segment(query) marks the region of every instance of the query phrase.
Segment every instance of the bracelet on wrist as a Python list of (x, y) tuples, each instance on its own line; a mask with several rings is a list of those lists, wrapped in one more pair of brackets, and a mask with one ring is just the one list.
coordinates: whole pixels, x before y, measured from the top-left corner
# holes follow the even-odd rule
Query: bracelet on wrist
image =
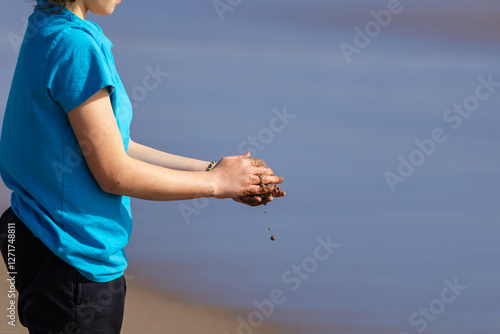
[(206, 170), (206, 171), (210, 171), (217, 165), (218, 161), (212, 161), (209, 165), (207, 169)]

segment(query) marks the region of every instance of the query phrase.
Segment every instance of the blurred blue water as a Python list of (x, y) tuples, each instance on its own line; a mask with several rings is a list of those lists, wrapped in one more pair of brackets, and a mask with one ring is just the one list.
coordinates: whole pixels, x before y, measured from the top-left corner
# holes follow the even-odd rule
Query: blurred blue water
[[(500, 91), (493, 94), (455, 131), (442, 118), (446, 110), (475, 92), (479, 76), (499, 78), (498, 55), (500, 48), (481, 40), (451, 33), (446, 39), (443, 34), (454, 27), (445, 21), (421, 22), (422, 31), (404, 26), (417, 13), (452, 13), (468, 10), (471, 18), (460, 26), (471, 26), (482, 20), (483, 13), (499, 9), (493, 2), (484, 1), (480, 10), (467, 1), (417, 2), (405, 3), (406, 10), (348, 65), (339, 48), (340, 42), (353, 42), (353, 26), (366, 24), (371, 9), (383, 9), (386, 1), (269, 1), (242, 2), (220, 22), (210, 1), (162, 1), (150, 6), (125, 1), (111, 18), (88, 17), (98, 22), (113, 43), (117, 67), (130, 94), (141, 85), (148, 66), (170, 72), (170, 76), (137, 103), (132, 130), (134, 140), (169, 152), (209, 160), (240, 153), (239, 147), (251, 148), (279, 174), (285, 177), (287, 197), (262, 208), (247, 208), (228, 200), (187, 201), (182, 203), (196, 211), (186, 224), (178, 203), (133, 202), (135, 227), (127, 252), (134, 271), (128, 274), (152, 280), (158, 286), (190, 295), (196, 301), (254, 308), (252, 301), (268, 299), (273, 288), (283, 290), (288, 300), (277, 308), (271, 319), (357, 328), (344, 333), (416, 333), (419, 327), (409, 325), (408, 317), (440, 296), (445, 279), (469, 286), (437, 319), (429, 323), (429, 333), (498, 333), (500, 304), (498, 255), (500, 251), (498, 217), (500, 151), (498, 130)], [(392, 193), (383, 175), (387, 171), (397, 172), (399, 154), (407, 158), (416, 147), (413, 140), (429, 138), (434, 128), (443, 128), (449, 139)], [(318, 236), (342, 244), (327, 261), (322, 262), (294, 292), (281, 276), (313, 255)], [(248, 143), (248, 137), (262, 135), (274, 117), (273, 108), (296, 116), (259, 149)], [(1, 45), (3, 79), (0, 95), (3, 106), (16, 55), (4, 38)], [(20, 17), (12, 14), (2, 25), (2, 34), (22, 26)], [(442, 25), (443, 29), (429, 34), (424, 27)], [(13, 9), (24, 16), (26, 6)], [(278, 236), (275, 242), (268, 240), (271, 234)]]

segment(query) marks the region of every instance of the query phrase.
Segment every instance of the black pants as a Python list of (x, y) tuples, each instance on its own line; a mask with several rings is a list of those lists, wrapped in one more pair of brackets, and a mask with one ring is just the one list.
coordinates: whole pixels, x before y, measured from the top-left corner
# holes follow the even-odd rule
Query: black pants
[(28, 328), (30, 334), (119, 334), (123, 319), (126, 284), (124, 276), (106, 283), (96, 283), (85, 278), (73, 267), (62, 260), (49, 250), (18, 218), (9, 207), (0, 218), (0, 249), (5, 263), (9, 272), (15, 273), (10, 276), (19, 294), (17, 303), (18, 319), (22, 325)]

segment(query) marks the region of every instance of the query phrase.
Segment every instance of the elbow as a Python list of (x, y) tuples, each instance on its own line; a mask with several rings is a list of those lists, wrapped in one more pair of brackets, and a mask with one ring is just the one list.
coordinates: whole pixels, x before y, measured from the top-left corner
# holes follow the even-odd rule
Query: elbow
[(119, 195), (124, 195), (124, 190), (125, 180), (127, 177), (124, 172), (127, 169), (121, 168), (113, 168), (113, 169), (106, 171), (105, 170), (101, 171), (94, 176), (98, 184), (102, 191), (110, 194)]
[(98, 181), (99, 186), (103, 192), (116, 195), (122, 195), (122, 192), (121, 181), (114, 179), (105, 179), (107, 180), (102, 180)]

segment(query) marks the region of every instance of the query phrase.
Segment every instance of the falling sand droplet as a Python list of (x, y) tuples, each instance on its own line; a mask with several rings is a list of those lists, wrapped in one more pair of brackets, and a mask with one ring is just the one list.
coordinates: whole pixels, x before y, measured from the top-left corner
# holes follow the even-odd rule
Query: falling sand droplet
[(277, 238), (275, 236), (271, 236), (271, 240), (273, 241)]

